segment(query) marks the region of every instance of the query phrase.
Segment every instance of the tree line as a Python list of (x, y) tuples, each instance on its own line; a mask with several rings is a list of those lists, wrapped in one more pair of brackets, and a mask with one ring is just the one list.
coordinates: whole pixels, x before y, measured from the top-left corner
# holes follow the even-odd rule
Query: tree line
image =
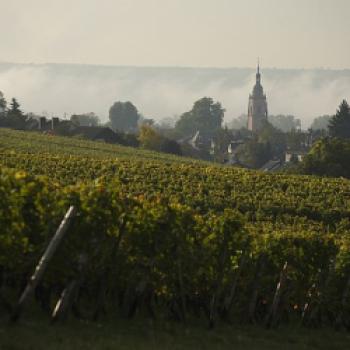
[[(229, 161), (228, 147), (232, 141), (237, 140), (243, 141), (235, 151), (235, 157), (240, 165), (251, 168), (259, 168), (268, 161), (272, 159), (284, 159), (286, 151), (307, 153), (316, 140), (321, 140), (322, 145), (312, 151), (301, 165), (288, 167), (290, 171), (301, 172), (311, 174), (349, 176), (346, 166), (339, 164), (347, 162), (348, 158), (343, 155), (339, 161), (340, 154), (346, 153), (347, 146), (346, 141), (349, 137), (349, 107), (345, 99), (334, 116), (322, 116), (315, 119), (308, 131), (302, 131), (300, 120), (291, 115), (285, 115), (270, 116), (266, 124), (260, 131), (253, 133), (249, 132), (246, 127), (246, 114), (223, 126), (225, 111), (221, 103), (209, 97), (204, 97), (194, 102), (190, 110), (185, 112), (175, 121), (173, 126), (165, 126), (151, 118), (145, 118), (131, 101), (117, 101), (109, 108), (109, 119), (106, 123), (102, 123), (99, 117), (93, 113), (77, 114), (71, 116), (70, 120), (74, 125), (92, 127), (109, 127), (120, 136), (115, 141), (126, 145), (148, 149), (155, 151), (187, 156), (224, 163)], [(23, 113), (17, 100), (14, 97), (8, 107), (4, 95), (0, 93), (0, 126), (23, 129), (35, 122), (35, 115)], [(333, 150), (340, 147), (344, 152), (337, 152), (337, 158)], [(334, 137), (342, 139), (333, 142)], [(321, 160), (322, 157), (328, 161)]]

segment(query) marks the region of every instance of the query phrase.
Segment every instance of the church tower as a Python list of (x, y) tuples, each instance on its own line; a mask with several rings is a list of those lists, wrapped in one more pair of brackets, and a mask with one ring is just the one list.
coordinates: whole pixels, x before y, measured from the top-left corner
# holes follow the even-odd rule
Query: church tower
[(266, 96), (263, 91), (263, 86), (262, 88), (261, 81), (260, 68), (258, 63), (256, 78), (256, 83), (253, 89), (253, 93), (249, 95), (248, 114), (248, 130), (254, 132), (260, 130), (264, 124), (264, 122), (268, 120), (268, 116), (267, 101)]

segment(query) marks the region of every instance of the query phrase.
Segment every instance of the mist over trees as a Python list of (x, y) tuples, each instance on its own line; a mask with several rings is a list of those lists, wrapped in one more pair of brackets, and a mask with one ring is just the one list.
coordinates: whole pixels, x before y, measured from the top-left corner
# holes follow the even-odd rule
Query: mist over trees
[[(284, 132), (289, 132), (294, 129), (301, 129), (301, 120), (292, 115), (284, 115), (280, 114), (278, 115), (269, 115), (268, 117), (269, 123), (278, 129)], [(243, 114), (238, 117), (234, 119), (227, 123), (227, 125), (229, 128), (238, 130), (242, 128), (247, 128), (247, 114)]]
[(136, 107), (130, 101), (124, 102), (119, 101), (114, 103), (111, 107), (109, 111), (109, 119), (112, 129), (127, 132), (131, 132), (137, 129), (138, 122), (140, 118), (140, 115)]
[(330, 119), (331, 121), (332, 116), (328, 115), (324, 115), (315, 118), (310, 126), (311, 129), (314, 130), (328, 130)]
[(292, 115), (269, 115), (268, 118), (269, 122), (276, 128), (284, 132), (289, 132), (293, 130), (300, 129), (301, 127), (301, 120)]
[[(158, 122), (163, 118), (182, 114), (200, 96), (210, 96), (220, 101), (226, 110), (227, 122), (233, 117), (238, 116), (247, 110), (248, 96), (255, 78), (255, 69), (226, 68), (228, 69), (165, 67), (132, 67), (50, 64), (24, 64), (0, 63), (0, 89), (8, 96), (17, 96), (25, 108), (37, 115), (42, 115), (44, 110), (50, 115), (63, 115), (82, 114), (87, 111), (94, 111), (104, 123), (108, 121), (108, 110), (114, 101), (131, 101), (138, 109)], [(301, 118), (303, 127), (308, 128), (315, 116), (333, 113), (334, 109), (339, 103), (339, 96), (350, 96), (350, 70), (302, 70), (272, 69), (264, 68), (263, 77), (271, 114), (290, 114)]]
[(233, 129), (238, 130), (242, 128), (247, 128), (248, 117), (247, 114), (242, 114), (236, 118), (233, 119), (227, 123), (226, 124), (229, 129)]
[(97, 126), (101, 124), (100, 118), (99, 117), (95, 115), (96, 114), (92, 112), (90, 113), (83, 114), (77, 115), (75, 114), (70, 117), (71, 123), (72, 121), (75, 125), (84, 126)]

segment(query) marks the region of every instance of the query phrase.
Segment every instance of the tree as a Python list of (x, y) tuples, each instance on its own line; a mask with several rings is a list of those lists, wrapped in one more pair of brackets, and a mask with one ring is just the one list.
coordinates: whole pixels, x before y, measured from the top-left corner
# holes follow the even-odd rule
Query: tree
[(268, 121), (276, 128), (284, 132), (291, 132), (289, 131), (300, 129), (301, 125), (301, 121), (294, 116), (292, 115), (269, 115), (268, 117)]
[(247, 124), (248, 118), (247, 114), (241, 114), (240, 116), (232, 120), (228, 123), (228, 127), (231, 129), (239, 130), (243, 128), (247, 128)]
[(138, 121), (140, 117), (139, 113), (136, 107), (130, 102), (122, 102), (118, 101), (120, 102), (115, 102), (112, 106), (109, 111), (109, 118), (113, 129), (128, 132), (137, 130)]
[(329, 123), (329, 132), (332, 137), (346, 138), (350, 138), (350, 107), (346, 100), (343, 100), (338, 109), (336, 114), (332, 117)]
[(206, 133), (211, 134), (221, 128), (225, 110), (221, 106), (220, 102), (214, 102), (212, 98), (204, 97), (194, 103), (193, 108), (189, 112), (185, 112), (176, 123), (175, 127), (178, 132), (185, 136), (189, 136), (198, 131), (202, 133)]
[(12, 98), (10, 105), (10, 107), (7, 113), (7, 116), (8, 126), (13, 128), (20, 129), (25, 129), (26, 119), (27, 121), (27, 116), (25, 116), (20, 108), (20, 104), (18, 102), (16, 98)]
[(70, 119), (74, 124), (81, 126), (97, 126), (100, 124), (100, 120), (98, 116), (97, 116), (93, 113), (89, 113), (85, 114), (77, 115), (72, 115)]
[(145, 124), (140, 127), (140, 131), (139, 138), (140, 146), (146, 149), (173, 154), (181, 155), (182, 153), (180, 145), (176, 141), (168, 139), (160, 134), (150, 125)]
[(307, 138), (308, 137), (307, 133), (303, 132), (299, 130), (293, 130), (286, 134), (286, 140), (287, 148), (294, 151), (300, 151), (306, 148)]
[(140, 146), (147, 149), (158, 151), (160, 151), (160, 147), (162, 140), (162, 136), (156, 132), (156, 130), (150, 126), (146, 124), (145, 124), (140, 127), (140, 131), (139, 136)]
[(333, 138), (325, 138), (315, 143), (309, 153), (304, 159), (299, 168), (302, 173), (307, 174), (312, 174), (322, 176), (340, 177), (339, 176), (350, 178), (350, 141), (345, 139)]
[(226, 126), (225, 128), (217, 130), (217, 131), (213, 137), (214, 147), (214, 152), (213, 157), (216, 162), (222, 163), (226, 160), (228, 147), (230, 143), (234, 138), (232, 133)]
[(160, 151), (166, 153), (178, 155), (182, 155), (183, 153), (180, 144), (174, 140), (169, 139), (165, 137), (163, 137), (163, 139), (161, 143)]
[(5, 113), (7, 105), (7, 103), (2, 92), (0, 90), (0, 114), (1, 114)]
[(275, 157), (279, 157), (283, 154), (286, 149), (286, 134), (278, 128), (277, 128), (268, 122), (264, 122), (262, 129), (258, 133), (258, 141), (261, 143), (268, 144), (270, 152), (270, 158)]
[(328, 130), (329, 123), (332, 117), (329, 115), (325, 115), (317, 117), (313, 120), (313, 121), (310, 127), (310, 129), (314, 130)]
[(13, 114), (22, 115), (23, 113), (20, 109), (20, 105), (17, 100), (16, 98), (12, 98), (10, 106), (9, 112)]
[(6, 101), (2, 92), (0, 90), (0, 126), (7, 126), (6, 115), (6, 109), (7, 105)]
[(262, 143), (255, 139), (251, 139), (239, 147), (237, 152), (237, 156), (240, 162), (252, 168), (259, 168), (269, 160), (271, 156), (270, 147), (269, 143)]

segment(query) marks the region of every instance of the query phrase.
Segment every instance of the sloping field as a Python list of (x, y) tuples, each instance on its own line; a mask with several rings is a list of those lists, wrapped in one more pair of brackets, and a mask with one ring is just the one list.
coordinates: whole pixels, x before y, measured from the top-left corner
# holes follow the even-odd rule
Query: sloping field
[(350, 306), (350, 184), (349, 180), (261, 173), (97, 142), (0, 129), (0, 266), (5, 273), (7, 289), (18, 290), (35, 265), (68, 207), (75, 204), (78, 213), (70, 232), (46, 273), (37, 299), (44, 310), (52, 310), (62, 290), (73, 281), (79, 293), (72, 303), (83, 317), (98, 319), (111, 311), (131, 318), (138, 313), (174, 319), (185, 322), (194, 317), (206, 320), (211, 327), (221, 321), (257, 323), (272, 326), (282, 323), (300, 323), (310, 326), (348, 327)]

